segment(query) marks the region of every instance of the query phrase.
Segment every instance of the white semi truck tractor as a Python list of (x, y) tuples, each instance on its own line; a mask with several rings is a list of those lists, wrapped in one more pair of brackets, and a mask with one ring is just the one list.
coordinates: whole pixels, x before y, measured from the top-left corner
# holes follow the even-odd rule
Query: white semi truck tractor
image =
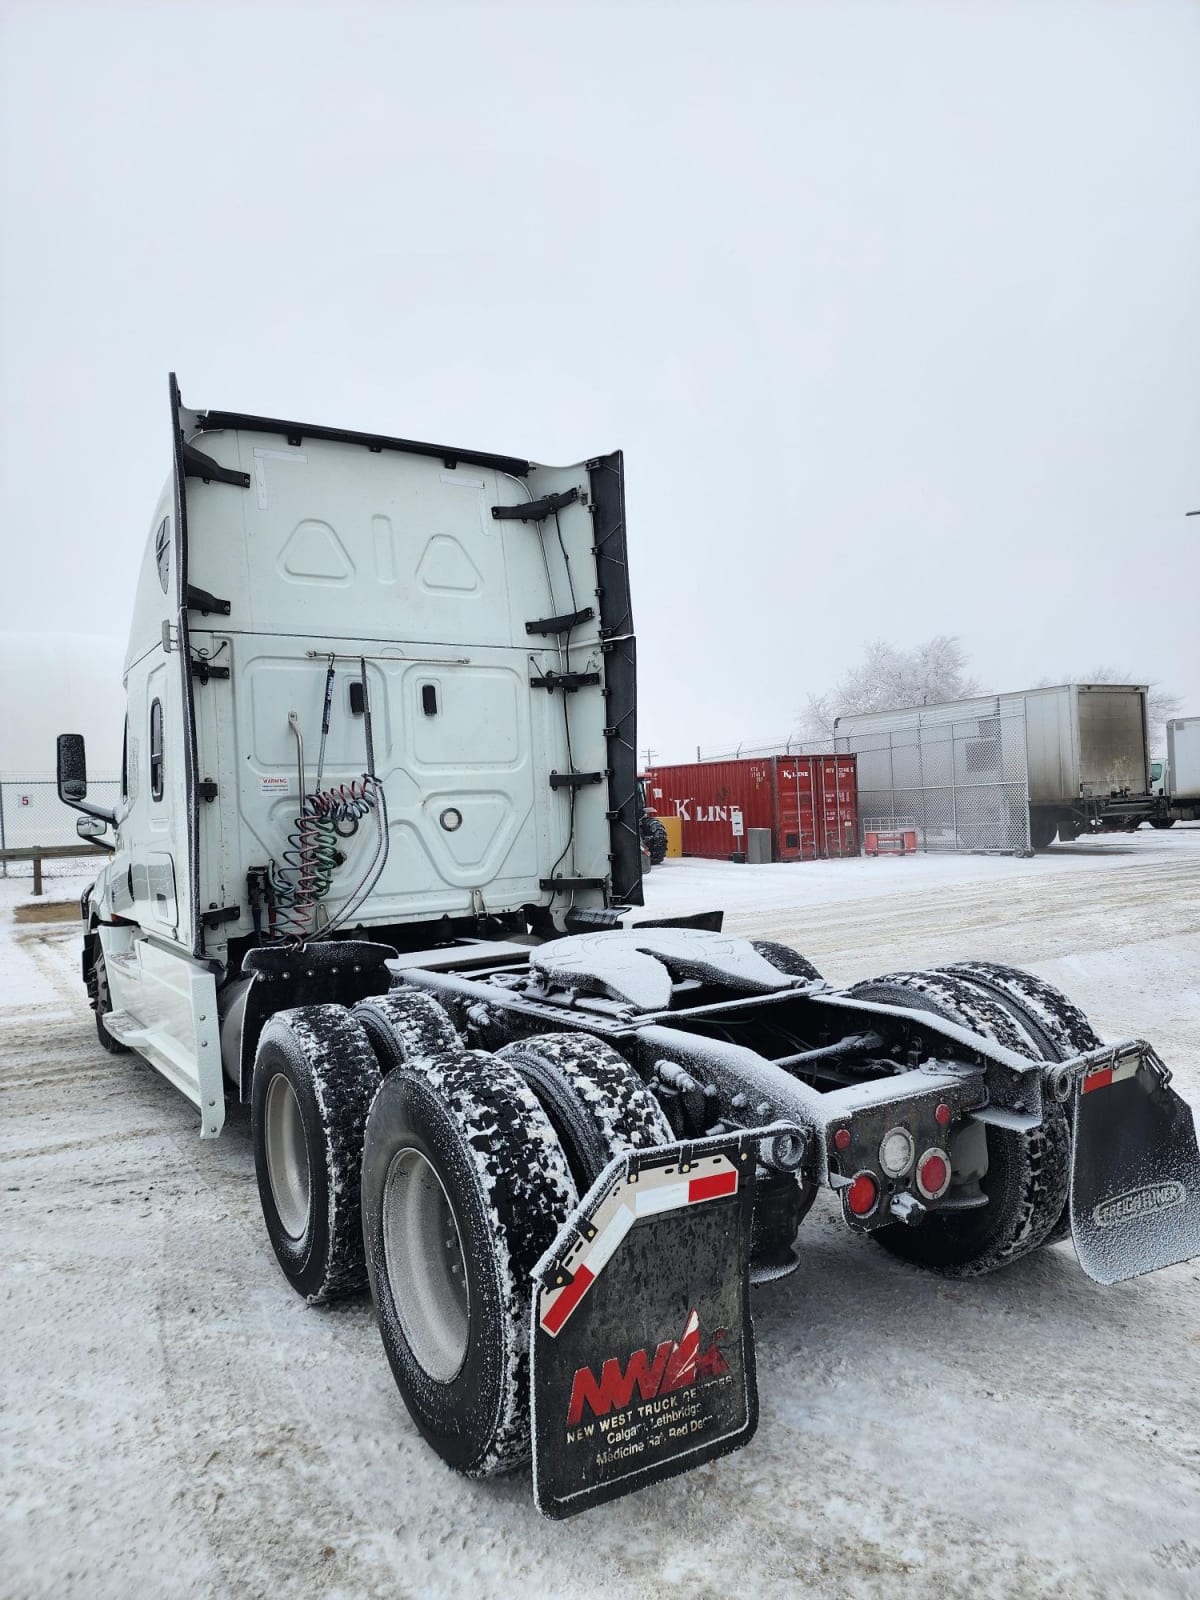
[(423, 1437), (460, 1472), (481, 1476), (534, 1461), (534, 1498), (547, 1515), (565, 1516), (739, 1447), (758, 1423), (749, 1284), (793, 1269), (798, 1229), (823, 1185), (851, 1231), (932, 1272), (965, 1277), (997, 1269), (1069, 1233), (1086, 1272), (1105, 1284), (1200, 1253), (1200, 1161), (1193, 1118), (1150, 1043), (1102, 1042), (1074, 1004), (1029, 973), (973, 961), (833, 988), (798, 951), (724, 936), (719, 913), (674, 923), (642, 920), (634, 644), (620, 453), (557, 469), (514, 457), (222, 411), (187, 410), (170, 379), (171, 470), (152, 517), (125, 666), (127, 705), (120, 803), (112, 812), (89, 802), (83, 737), (59, 736), (59, 794), (112, 853), (83, 902), (82, 968), (104, 1048), (141, 1054), (195, 1104), (202, 1139), (219, 1135), (229, 1106), (248, 1105), (266, 1236), (289, 1283), (313, 1304), (370, 1291), (398, 1390)]

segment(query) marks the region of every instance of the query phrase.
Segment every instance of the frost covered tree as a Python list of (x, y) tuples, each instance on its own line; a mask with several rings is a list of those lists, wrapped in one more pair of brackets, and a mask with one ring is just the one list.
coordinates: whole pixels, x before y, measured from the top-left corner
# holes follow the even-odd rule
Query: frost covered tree
[(810, 694), (801, 715), (801, 731), (806, 739), (830, 738), (838, 716), (887, 710), (970, 697), (981, 692), (978, 682), (966, 673), (967, 656), (957, 636), (937, 635), (907, 651), (887, 641), (875, 641), (868, 646), (862, 661), (850, 669), (837, 684), (823, 694)]

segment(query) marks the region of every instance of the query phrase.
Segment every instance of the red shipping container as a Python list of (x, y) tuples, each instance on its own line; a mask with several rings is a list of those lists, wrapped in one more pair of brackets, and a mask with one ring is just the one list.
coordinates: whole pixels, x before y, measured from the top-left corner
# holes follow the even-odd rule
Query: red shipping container
[(680, 817), (683, 854), (724, 860), (747, 849), (746, 831), (763, 827), (772, 833), (772, 860), (806, 860), (858, 854), (856, 760), (854, 756), (795, 756), (699, 763), (649, 769), (646, 776), (647, 801), (660, 815)]
[(857, 778), (856, 755), (808, 755), (775, 758), (777, 805), (774, 859), (827, 859), (859, 854), (857, 807)]
[(661, 816), (678, 816), (681, 821), (683, 854), (723, 860), (746, 849), (745, 829), (765, 828), (775, 833), (775, 767), (773, 758), (762, 760), (736, 760), (650, 768), (646, 776), (647, 802)]

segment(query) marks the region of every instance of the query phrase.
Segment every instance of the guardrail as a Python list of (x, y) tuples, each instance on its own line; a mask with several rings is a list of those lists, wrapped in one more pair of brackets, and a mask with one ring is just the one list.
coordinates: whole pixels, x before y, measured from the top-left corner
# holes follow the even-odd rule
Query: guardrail
[(104, 848), (99, 845), (82, 843), (78, 845), (16, 847), (0, 850), (0, 862), (17, 861), (33, 861), (33, 895), (40, 896), (43, 892), (42, 860), (53, 860), (109, 854)]

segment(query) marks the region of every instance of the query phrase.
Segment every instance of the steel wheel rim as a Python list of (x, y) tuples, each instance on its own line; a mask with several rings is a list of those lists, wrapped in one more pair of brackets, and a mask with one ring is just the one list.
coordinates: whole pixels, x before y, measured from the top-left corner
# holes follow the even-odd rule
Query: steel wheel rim
[(268, 1084), (264, 1108), (266, 1162), (272, 1195), (279, 1222), (291, 1240), (300, 1240), (307, 1230), (311, 1203), (311, 1177), (302, 1115), (294, 1088), (286, 1076), (277, 1073)]
[(382, 1220), (384, 1264), (393, 1303), (403, 1336), (417, 1362), (434, 1382), (449, 1383), (459, 1374), (466, 1360), (469, 1335), (469, 1289), (460, 1232), (455, 1214), (438, 1173), (421, 1152), (408, 1146), (392, 1155), (383, 1191)]

